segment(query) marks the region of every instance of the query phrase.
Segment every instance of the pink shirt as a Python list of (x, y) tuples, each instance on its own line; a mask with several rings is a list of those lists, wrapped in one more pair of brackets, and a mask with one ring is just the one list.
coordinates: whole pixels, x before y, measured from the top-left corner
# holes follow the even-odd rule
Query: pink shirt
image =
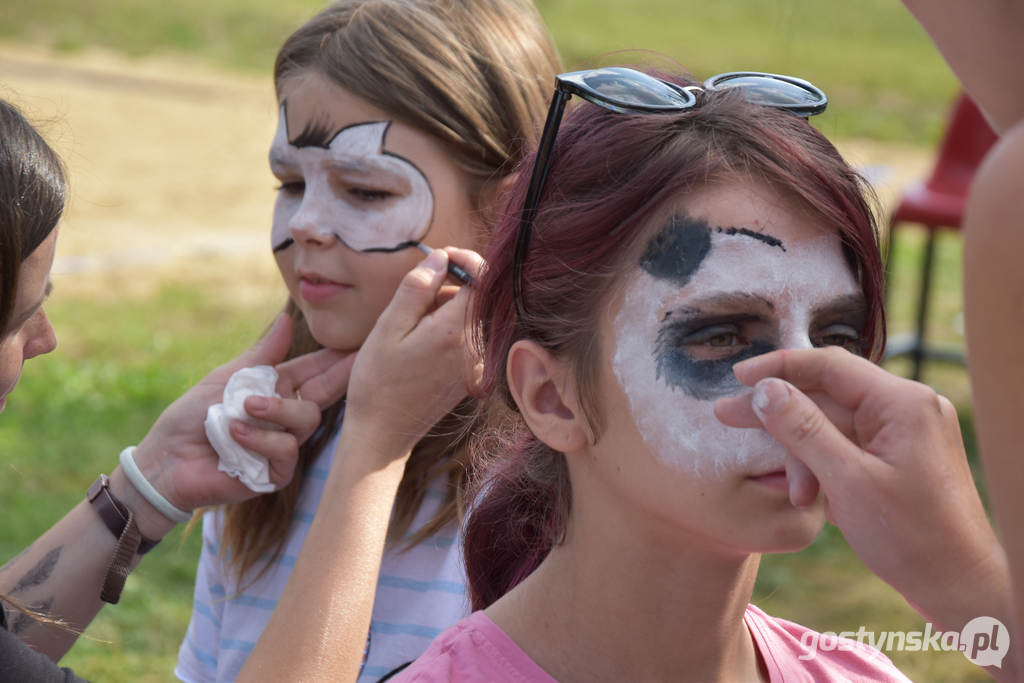
[[(842, 683), (863, 681), (874, 683), (896, 682), (903, 683), (909, 680), (898, 671), (887, 657), (876, 650), (852, 640), (837, 638), (822, 638), (815, 632), (792, 622), (771, 617), (752, 605), (748, 605), (744, 620), (765, 663), (772, 683), (808, 682), (821, 683)], [(478, 611), (449, 628), (437, 637), (423, 655), (395, 678), (396, 682), (438, 683), (450, 681), (485, 681), (489, 683), (554, 683), (554, 679), (529, 658), (488, 616)]]

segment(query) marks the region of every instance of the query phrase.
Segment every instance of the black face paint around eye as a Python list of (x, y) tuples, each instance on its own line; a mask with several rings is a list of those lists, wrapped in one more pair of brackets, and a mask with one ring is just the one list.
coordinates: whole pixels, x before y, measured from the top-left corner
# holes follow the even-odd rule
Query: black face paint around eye
[(707, 222), (673, 215), (656, 236), (648, 243), (639, 263), (642, 269), (654, 277), (673, 281), (681, 287), (687, 283), (711, 251), (711, 229)]
[(776, 350), (777, 345), (766, 341), (753, 341), (742, 350), (726, 358), (711, 360), (701, 360), (691, 357), (682, 347), (682, 340), (693, 330), (690, 322), (669, 322), (658, 331), (655, 348), (656, 378), (672, 387), (678, 388), (693, 398), (700, 400), (711, 400), (735, 394), (744, 388), (732, 371), (733, 365), (749, 358)]

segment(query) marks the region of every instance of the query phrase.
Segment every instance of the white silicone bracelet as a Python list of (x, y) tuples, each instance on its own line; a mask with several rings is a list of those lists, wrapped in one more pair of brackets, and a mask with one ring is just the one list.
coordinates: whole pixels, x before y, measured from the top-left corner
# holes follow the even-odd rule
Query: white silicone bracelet
[(133, 456), (136, 446), (131, 446), (124, 449), (120, 455), (120, 463), (127, 478), (144, 498), (164, 516), (176, 523), (183, 523), (189, 521), (192, 517), (191, 513), (182, 510), (173, 505), (160, 494), (145, 477), (135, 462)]

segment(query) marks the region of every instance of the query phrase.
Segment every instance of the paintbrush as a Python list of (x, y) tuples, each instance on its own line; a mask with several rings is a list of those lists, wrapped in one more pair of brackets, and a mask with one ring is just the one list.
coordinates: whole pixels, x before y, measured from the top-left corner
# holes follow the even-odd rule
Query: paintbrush
[[(454, 278), (467, 285), (472, 285), (474, 281), (471, 275), (461, 267), (449, 260), (447, 267), (448, 273)], [(415, 247), (425, 254), (428, 255), (432, 253), (434, 249), (418, 241), (413, 240), (400, 243), (387, 251), (396, 251), (411, 247)]]
[[(363, 253), (392, 253), (413, 247), (428, 255), (434, 251), (434, 249), (416, 240), (410, 240), (399, 243), (392, 247), (373, 247), (360, 250)], [(449, 275), (466, 285), (473, 285), (474, 281), (472, 276), (462, 268), (449, 260), (447, 268)], [(294, 238), (288, 238), (273, 249), (274, 253), (290, 247), (294, 242)], [(340, 237), (335, 236), (338, 240), (344, 244)]]

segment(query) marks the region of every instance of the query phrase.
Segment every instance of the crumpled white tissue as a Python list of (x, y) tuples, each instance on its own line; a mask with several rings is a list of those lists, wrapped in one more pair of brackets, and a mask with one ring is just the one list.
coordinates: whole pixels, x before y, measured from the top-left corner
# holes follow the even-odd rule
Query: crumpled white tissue
[(218, 469), (239, 480), (253, 491), (264, 493), (273, 491), (276, 487), (269, 481), (269, 468), (266, 458), (240, 445), (229, 433), (229, 424), (233, 418), (261, 428), (280, 428), (275, 425), (251, 417), (245, 411), (244, 402), (247, 397), (254, 395), (272, 397), (280, 397), (275, 391), (278, 375), (274, 367), (265, 365), (246, 368), (236, 371), (229, 379), (223, 392), (223, 402), (209, 406), (204, 426), (209, 441), (220, 457)]

